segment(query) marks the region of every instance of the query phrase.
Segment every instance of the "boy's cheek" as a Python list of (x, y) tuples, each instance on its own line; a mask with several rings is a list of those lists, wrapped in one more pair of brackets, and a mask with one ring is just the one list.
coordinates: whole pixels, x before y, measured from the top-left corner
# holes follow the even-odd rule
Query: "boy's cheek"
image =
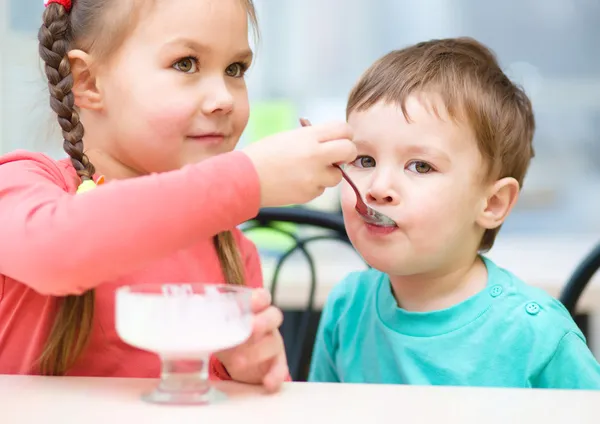
[(341, 188), (340, 201), (346, 227), (348, 228), (348, 224), (352, 222), (356, 216), (355, 208), (356, 202), (356, 198), (353, 190), (349, 187), (347, 183), (343, 182)]
[(340, 191), (340, 199), (343, 212), (354, 210), (356, 202), (356, 197), (353, 190), (351, 188), (345, 181), (342, 181)]

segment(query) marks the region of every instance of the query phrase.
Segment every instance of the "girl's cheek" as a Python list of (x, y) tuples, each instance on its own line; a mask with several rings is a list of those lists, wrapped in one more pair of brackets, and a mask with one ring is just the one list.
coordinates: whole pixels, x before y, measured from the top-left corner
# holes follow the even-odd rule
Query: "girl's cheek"
[(149, 108), (145, 114), (146, 118), (145, 120), (151, 131), (158, 135), (166, 136), (175, 134), (179, 135), (183, 135), (196, 129), (197, 128), (193, 128), (194, 117), (196, 113), (196, 109), (192, 105), (178, 104), (174, 104), (166, 107)]

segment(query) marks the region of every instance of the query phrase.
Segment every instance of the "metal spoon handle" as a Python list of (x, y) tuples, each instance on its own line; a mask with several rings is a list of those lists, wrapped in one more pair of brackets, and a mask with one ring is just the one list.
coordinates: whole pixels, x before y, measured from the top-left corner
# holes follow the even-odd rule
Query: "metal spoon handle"
[(357, 187), (351, 179), (344, 170), (343, 167), (337, 164), (333, 165), (338, 168), (341, 172), (343, 177), (348, 183), (354, 191), (357, 199), (357, 206), (360, 202), (360, 208), (365, 211), (366, 211), (367, 208)]

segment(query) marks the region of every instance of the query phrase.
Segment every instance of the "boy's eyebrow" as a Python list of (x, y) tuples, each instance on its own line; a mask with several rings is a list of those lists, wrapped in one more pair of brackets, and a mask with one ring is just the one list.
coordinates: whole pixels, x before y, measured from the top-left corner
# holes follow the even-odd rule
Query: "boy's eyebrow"
[[(198, 41), (188, 38), (182, 37), (178, 37), (167, 42), (162, 48), (174, 46), (181, 45), (195, 51), (200, 52), (210, 52), (212, 49), (208, 46), (198, 42)], [(248, 47), (244, 47), (237, 52), (232, 55), (237, 60), (244, 60), (251, 61), (253, 57), (253, 51)]]
[[(414, 144), (407, 146), (399, 146), (398, 149), (407, 154), (414, 155), (426, 155), (435, 156), (440, 159), (450, 161), (448, 154), (438, 148)], [(366, 140), (354, 140), (353, 141), (357, 148), (361, 148), (366, 149), (373, 148), (373, 144)]]
[(356, 140), (356, 139), (352, 142), (358, 147), (363, 147), (370, 146), (368, 145), (371, 144), (364, 140)]
[(431, 155), (439, 157), (439, 158), (449, 160), (449, 156), (443, 151), (437, 148), (426, 146), (413, 144), (402, 150), (406, 151), (410, 154), (418, 154)]

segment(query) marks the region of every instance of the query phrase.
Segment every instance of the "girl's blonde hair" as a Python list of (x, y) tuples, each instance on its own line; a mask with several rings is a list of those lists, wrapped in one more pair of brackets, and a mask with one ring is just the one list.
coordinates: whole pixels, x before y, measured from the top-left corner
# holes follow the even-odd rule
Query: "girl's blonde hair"
[[(52, 3), (47, 6), (43, 15), (43, 22), (38, 33), (40, 55), (45, 64), (45, 71), (48, 81), (51, 108), (57, 114), (63, 137), (63, 147), (82, 181), (92, 179), (96, 170), (84, 152), (83, 142), (84, 130), (74, 103), (73, 78), (67, 53), (76, 48), (88, 51), (94, 50), (101, 55), (115, 50), (115, 46), (122, 42), (131, 29), (132, 13), (135, 17), (134, 1), (127, 2), (131, 10), (126, 10), (124, 2), (108, 0), (74, 0), (72, 10), (67, 10), (62, 4)], [(58, 312), (39, 360), (40, 372), (45, 375), (65, 375), (82, 353), (89, 340), (93, 324), (95, 300), (95, 289), (80, 295), (71, 295), (58, 299)], [(228, 230), (215, 236), (214, 243), (225, 279), (230, 284), (244, 285), (244, 267), (233, 234)], [(256, 35), (258, 27), (256, 13), (252, 0), (242, 0)], [(104, 19), (111, 15), (111, 21), (117, 21), (110, 37), (106, 37)]]

